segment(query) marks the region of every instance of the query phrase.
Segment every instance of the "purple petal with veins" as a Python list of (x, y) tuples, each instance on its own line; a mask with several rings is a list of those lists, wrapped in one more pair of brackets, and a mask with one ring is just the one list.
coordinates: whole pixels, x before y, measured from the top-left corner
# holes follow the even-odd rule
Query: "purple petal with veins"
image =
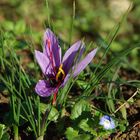
[(35, 49), (35, 57), (38, 63), (39, 64), (42, 71), (44, 75), (48, 73), (51, 73), (50, 62), (47, 56), (39, 51), (36, 51)]
[(74, 71), (73, 75), (74, 77), (78, 75), (79, 73), (85, 69), (87, 65), (91, 62), (97, 51), (97, 49), (95, 49), (89, 53), (84, 59), (75, 66), (74, 65), (74, 69), (73, 67)]
[(49, 29), (48, 28), (44, 34), (44, 48), (43, 52), (47, 55), (49, 56), (47, 57), (51, 57), (52, 54), (52, 59), (55, 67), (59, 67), (59, 66), (61, 62), (61, 48), (59, 47), (58, 40), (51, 30)]
[(70, 47), (66, 52), (64, 56), (62, 61), (63, 65), (63, 68), (66, 74), (67, 74), (72, 66), (72, 64), (73, 64), (76, 57), (77, 55), (77, 58), (78, 58), (77, 54), (78, 56), (78, 52), (80, 55), (80, 52), (84, 52), (80, 50), (83, 50), (84, 46), (82, 42), (80, 41), (77, 42)]

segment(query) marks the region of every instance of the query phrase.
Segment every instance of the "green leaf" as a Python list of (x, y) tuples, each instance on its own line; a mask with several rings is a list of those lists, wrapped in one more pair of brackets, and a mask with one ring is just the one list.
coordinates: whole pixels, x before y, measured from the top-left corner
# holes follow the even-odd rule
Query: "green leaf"
[(126, 130), (126, 126), (122, 124), (120, 124), (119, 127), (122, 132), (124, 132)]
[(10, 138), (8, 133), (7, 133), (5, 129), (6, 129), (6, 128), (4, 124), (0, 124), (0, 140), (9, 140)]
[(71, 116), (70, 117), (71, 119), (75, 119), (79, 117), (82, 113), (82, 112), (86, 111), (90, 111), (91, 109), (89, 102), (88, 102), (85, 100), (82, 99), (76, 103), (72, 109)]
[(68, 127), (65, 133), (66, 136), (68, 140), (74, 140), (74, 138), (78, 136), (78, 131), (73, 129), (72, 127)]
[(113, 100), (111, 99), (113, 98), (110, 98), (106, 100), (106, 101), (108, 105), (108, 107), (110, 111), (111, 112), (115, 111), (115, 105)]
[(79, 80), (76, 81), (76, 82), (81, 89), (84, 89), (89, 85), (88, 82)]
[(26, 29), (26, 27), (25, 22), (21, 20), (22, 21), (18, 21), (15, 27), (15, 32), (18, 34), (24, 33)]
[(5, 126), (6, 125), (0, 124), (0, 140), (1, 140), (2, 137), (4, 132)]
[(74, 130), (72, 127), (68, 127), (65, 133), (66, 136), (68, 140), (90, 140), (91, 138), (91, 136), (87, 134), (79, 134), (79, 131), (78, 130)]
[(113, 96), (115, 96), (117, 91), (114, 89), (113, 90), (112, 84), (111, 84), (109, 89), (107, 99), (106, 97), (106, 102), (108, 106), (110, 112), (114, 112), (115, 110), (115, 101), (114, 103), (115, 97)]
[(80, 121), (79, 127), (86, 132), (90, 132), (92, 135), (97, 136), (97, 134), (95, 130), (91, 127), (90, 127), (88, 123), (88, 119), (83, 119), (82, 121), (81, 119), (81, 123)]
[(42, 113), (45, 113), (47, 108), (48, 108), (48, 105), (43, 103), (40, 103), (40, 109)]
[(2, 24), (3, 27), (6, 27), (7, 30), (11, 30), (11, 32), (14, 28), (14, 26), (13, 22), (9, 21), (4, 21)]
[(118, 122), (118, 126), (120, 130), (120, 131), (124, 132), (126, 130), (127, 126), (129, 126), (130, 125), (127, 120), (121, 120)]
[(55, 121), (58, 119), (59, 113), (57, 109), (53, 107), (52, 107), (48, 116), (48, 120)]
[(122, 116), (126, 121), (127, 119), (127, 114), (126, 107), (124, 105), (123, 108), (122, 106), (120, 110), (122, 114)]
[[(40, 103), (40, 109), (43, 114), (46, 112), (47, 109), (49, 111), (50, 110), (48, 117), (48, 120), (55, 121), (56, 121), (59, 115), (59, 114), (58, 110), (54, 107), (51, 107), (50, 105), (42, 103)], [(50, 108), (52, 109), (49, 109)]]
[[(113, 87), (113, 83), (110, 83), (109, 86), (108, 93), (108, 97), (107, 95), (108, 99), (106, 101), (108, 105), (108, 107), (110, 111), (110, 112), (114, 112), (115, 110), (115, 101), (114, 103), (115, 96), (117, 92), (118, 91), (114, 88)], [(118, 77), (118, 73), (120, 69), (120, 67), (119, 65), (117, 69), (113, 75), (112, 79), (111, 77), (112, 81), (115, 81)]]
[(10, 140), (10, 137), (8, 133), (4, 133), (1, 140)]
[(91, 136), (87, 134), (80, 134), (80, 135), (74, 138), (73, 140), (91, 140)]

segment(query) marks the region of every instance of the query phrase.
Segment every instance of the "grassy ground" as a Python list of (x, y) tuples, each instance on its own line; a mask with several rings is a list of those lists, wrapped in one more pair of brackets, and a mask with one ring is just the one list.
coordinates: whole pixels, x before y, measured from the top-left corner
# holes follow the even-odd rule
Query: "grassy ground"
[[(128, 0), (109, 0), (105, 1), (101, 0), (78, 0), (74, 2), (70, 0), (65, 1), (63, 0), (44, 1), (38, 0), (25, 1), (15, 0), (1, 0), (0, 5), (0, 90), (0, 139), (15, 139), (19, 137), (22, 139), (34, 139), (40, 136), (44, 132), (44, 140), (58, 140), (69, 139), (67, 140), (83, 139), (87, 140), (94, 139), (118, 139), (122, 138), (127, 139), (140, 139), (140, 90), (140, 48), (140, 23), (139, 19), (140, 15), (140, 4), (139, 0), (134, 0), (133, 3)], [(38, 80), (43, 77), (34, 57), (34, 49), (41, 50), (43, 47), (42, 42), (43, 34), (46, 28), (50, 28), (59, 37), (60, 43), (63, 53), (67, 50), (68, 47), (78, 40), (83, 39), (86, 45), (86, 50), (85, 55), (94, 48), (98, 47), (98, 51), (92, 63), (78, 76), (76, 80), (70, 79), (70, 84), (60, 91), (58, 98), (58, 105), (54, 107), (51, 104), (52, 97), (42, 98), (35, 93), (34, 88)], [(106, 131), (98, 126), (99, 118), (105, 114), (109, 115), (116, 121), (116, 130)], [(47, 107), (47, 114), (52, 111), (46, 122), (46, 129), (41, 129), (41, 122), (45, 113)], [(71, 87), (71, 82), (73, 86)]]

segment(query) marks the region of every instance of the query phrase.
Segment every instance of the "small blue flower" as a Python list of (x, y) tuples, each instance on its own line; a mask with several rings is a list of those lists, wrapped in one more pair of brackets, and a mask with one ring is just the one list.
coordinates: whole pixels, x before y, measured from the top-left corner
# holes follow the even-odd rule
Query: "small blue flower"
[(103, 126), (105, 128), (103, 129), (110, 130), (115, 128), (115, 124), (113, 119), (109, 116), (108, 115), (104, 115), (100, 120), (99, 124)]

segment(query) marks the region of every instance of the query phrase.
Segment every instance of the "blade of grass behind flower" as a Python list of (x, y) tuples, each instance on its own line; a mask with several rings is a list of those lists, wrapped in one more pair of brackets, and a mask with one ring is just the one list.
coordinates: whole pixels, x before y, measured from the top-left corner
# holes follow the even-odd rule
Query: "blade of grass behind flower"
[[(12, 73), (10, 77), (6, 75), (7, 79), (3, 80), (2, 75), (1, 78), (9, 90), (11, 94), (10, 93), (12, 104), (12, 108), (13, 112), (14, 120), (19, 120), (19, 116), (17, 116), (21, 113), (19, 113), (20, 109), (19, 110), (20, 104), (19, 105), (17, 112), (15, 112), (16, 107), (15, 104), (15, 100), (13, 100), (17, 98), (18, 101), (19, 97), (22, 99), (23, 99), (23, 97), (22, 93), (25, 93), (25, 87), (29, 87), (27, 80), (25, 77), (25, 76), (27, 77), (24, 71), (24, 73), (23, 73), (21, 65), (20, 65), (16, 55), (15, 52), (11, 51), (10, 59), (11, 63), (10, 65), (11, 69), (10, 69)], [(24, 94), (24, 98), (27, 104), (29, 112), (26, 114), (30, 114), (30, 117), (28, 117), (29, 120), (32, 125), (32, 127), (35, 133), (36, 133), (34, 127), (35, 126), (34, 123), (33, 118), (35, 117), (30, 113), (29, 113), (32, 109), (29, 103), (29, 102), (26, 97), (28, 95)], [(12, 83), (16, 81), (14, 80), (19, 81), (19, 87), (15, 87), (14, 83)], [(18, 94), (15, 94), (16, 93)], [(30, 118), (32, 119), (29, 119)]]
[(98, 70), (98, 68), (102, 65), (100, 64), (104, 61), (103, 60), (106, 56), (106, 55), (108, 52), (110, 48), (112, 43), (115, 39), (124, 21), (125, 19), (126, 21), (126, 18), (129, 12), (130, 8), (131, 7), (129, 7), (125, 14), (124, 14), (118, 24), (114, 26), (113, 30), (112, 30), (105, 40), (104, 43), (101, 44), (105, 44), (106, 47), (104, 48), (106, 48), (104, 53), (101, 59), (97, 65), (97, 66), (93, 74), (93, 77), (91, 77), (91, 82), (93, 79), (95, 74)]
[(25, 113), (28, 120), (29, 121), (32, 128), (36, 137), (38, 136), (36, 130), (34, 122), (32, 119), (32, 118), (28, 113), (23, 105), (21, 105), (22, 108), (24, 112)]
[[(94, 73), (93, 73), (91, 78), (90, 79), (89, 83), (90, 85), (95, 77), (95, 74), (101, 66), (102, 63), (104, 58), (106, 57), (106, 55), (108, 52), (112, 43), (116, 37), (119, 31), (121, 26), (126, 18), (129, 12), (130, 8), (130, 6), (124, 15), (123, 15), (120, 21), (114, 28), (106, 39), (106, 41), (103, 41), (105, 42), (100, 44), (106, 44), (106, 47), (104, 48), (106, 48), (104, 53), (101, 59), (97, 65), (96, 69), (94, 71)], [(85, 90), (86, 90), (90, 87), (88, 85)], [(107, 42), (109, 43), (106, 43)]]
[(73, 1), (73, 5), (72, 16), (70, 25), (69, 38), (69, 45), (71, 45), (72, 38), (73, 28), (75, 16), (75, 7), (76, 9), (75, 5), (75, 1)]
[(127, 55), (134, 49), (138, 48), (139, 46), (139, 44), (135, 45), (134, 47), (128, 48), (128, 49), (123, 51), (118, 54), (118, 56), (117, 56), (110, 61), (106, 66), (103, 67), (105, 68), (101, 68), (103, 69), (99, 71), (92, 80), (91, 85), (90, 83), (91, 87), (90, 89), (85, 89), (83, 96), (84, 95), (89, 96), (90, 95), (97, 84), (111, 68), (111, 67), (115, 65), (121, 61), (122, 61), (122, 58)]
[[(110, 112), (114, 112), (115, 110), (114, 96), (112, 94), (114, 93), (112, 91), (113, 87), (113, 83), (110, 83), (109, 86), (108, 93), (108, 97), (107, 95), (108, 99), (106, 101), (107, 104), (110, 111)], [(117, 69), (112, 78), (112, 81), (115, 81), (117, 79), (119, 70), (120, 68), (120, 64)]]
[[(20, 69), (21, 69), (22, 73), (19, 74), (22, 74), (21, 78), (24, 82), (25, 85), (29, 88), (31, 84), (29, 77), (28, 77), (23, 68), (21, 64), (20, 59), (19, 60), (15, 52), (11, 50), (11, 54), (15, 54), (12, 56), (14, 56), (13, 61), (16, 61), (14, 62), (13, 63), (15, 67), (17, 70)], [(14, 63), (15, 63), (16, 64), (14, 64)]]
[[(107, 53), (108, 53), (112, 43), (116, 37), (120, 29), (120, 28), (122, 25), (128, 14), (131, 7), (131, 5), (126, 12), (122, 17), (118, 24), (115, 26), (114, 25), (113, 31), (111, 31), (108, 37), (104, 40), (101, 38), (100, 39), (99, 41), (98, 39), (97, 46), (99, 46), (102, 48), (105, 48), (105, 51), (102, 57), (96, 67), (93, 74), (92, 75), (90, 79), (89, 84), (90, 86), (90, 82), (91, 84), (93, 80), (96, 73), (101, 66), (102, 63), (104, 58), (105, 58)], [(86, 88), (86, 91), (89, 87), (88, 85)], [(95, 43), (92, 45), (95, 45), (96, 47)]]
[(1, 56), (0, 60), (1, 58), (0, 62), (2, 63), (0, 63), (3, 69), (5, 69), (4, 65), (3, 58), (5, 58), (4, 47), (3, 48), (4, 40), (3, 32), (0, 28), (0, 56)]
[[(10, 94), (11, 104), (11, 110), (12, 108), (14, 122), (16, 126), (19, 124), (20, 112), (20, 108), (22, 108), (22, 111), (26, 114), (25, 117), (23, 116), (22, 118), (27, 118), (30, 123), (32, 129), (36, 137), (38, 136), (40, 132), (38, 131), (37, 133), (37, 129), (39, 129), (35, 127), (38, 126), (38, 120), (36, 120), (35, 116), (33, 112), (34, 112), (33, 106), (33, 102), (31, 100), (32, 98), (28, 96), (27, 91), (30, 87), (31, 83), (29, 78), (28, 76), (21, 65), (20, 59), (15, 52), (15, 50), (8, 45), (8, 44), (4, 46), (2, 43), (2, 47), (4, 47), (3, 52), (4, 54), (4, 50), (7, 54), (6, 55), (0, 56), (1, 60), (0, 58), (1, 65), (3, 62), (3, 67), (2, 69), (4, 74), (1, 74), (0, 72), (0, 80), (5, 86), (8, 90)], [(24, 99), (24, 103), (22, 104), (21, 105), (21, 100), (23, 101)], [(6, 72), (8, 69), (9, 73)], [(15, 128), (17, 128), (16, 130), (19, 128), (17, 127)], [(16, 83), (18, 84), (15, 84)], [(39, 123), (40, 125), (40, 122)]]
[(40, 125), (41, 123), (41, 118), (40, 114), (41, 116), (40, 103), (40, 98), (41, 97), (37, 96), (37, 101), (36, 102), (38, 107), (37, 110), (38, 108), (37, 114), (37, 118), (38, 122), (37, 126), (39, 137), (41, 133), (41, 132), (40, 128), (41, 129)]
[(49, 28), (51, 28), (50, 15), (49, 4), (48, 0), (46, 0), (46, 8), (47, 12), (45, 13), (47, 13), (47, 17)]

